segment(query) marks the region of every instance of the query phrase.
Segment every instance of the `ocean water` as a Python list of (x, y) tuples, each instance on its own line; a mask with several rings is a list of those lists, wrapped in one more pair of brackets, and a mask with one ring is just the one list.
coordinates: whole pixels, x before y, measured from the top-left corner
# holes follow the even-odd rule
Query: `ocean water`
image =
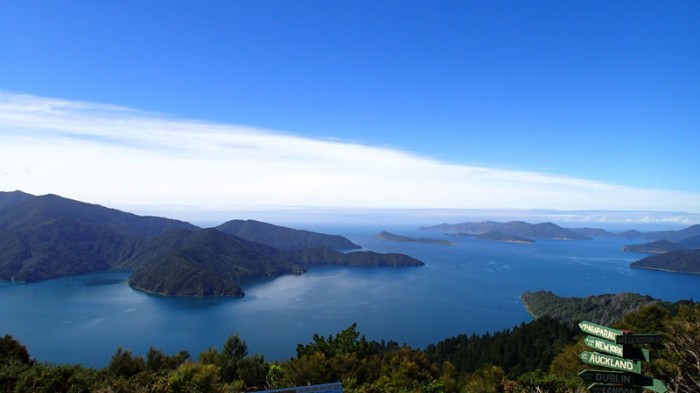
[(373, 238), (378, 231), (387, 230), (407, 236), (445, 238), (440, 232), (419, 231), (413, 227), (348, 226), (304, 228), (343, 235), (369, 250), (406, 253), (425, 262), (427, 266), (408, 268), (366, 268), (318, 267), (302, 275), (247, 281), (243, 285), (247, 297), (240, 299), (192, 299), (159, 297), (132, 290), (126, 283), (129, 273), (112, 271), (29, 284), (0, 284), (0, 335), (10, 334), (25, 344), (33, 357), (42, 361), (80, 364), (97, 367), (105, 367), (118, 345), (143, 355), (151, 345), (170, 353), (185, 349), (195, 357), (208, 347), (221, 347), (228, 336), (237, 332), (248, 343), (250, 352), (264, 355), (267, 360), (281, 360), (294, 355), (297, 343), (308, 343), (315, 332), (324, 335), (335, 334), (355, 322), (366, 338), (392, 340), (419, 348), (457, 334), (481, 333), (509, 328), (531, 320), (521, 303), (520, 296), (524, 291), (549, 290), (563, 296), (583, 296), (606, 293), (635, 292), (666, 300), (700, 299), (700, 276), (628, 268), (629, 264), (644, 255), (620, 252), (622, 246), (631, 242), (617, 239), (598, 239), (591, 241), (540, 241), (527, 245), (458, 238), (454, 246), (383, 242)]

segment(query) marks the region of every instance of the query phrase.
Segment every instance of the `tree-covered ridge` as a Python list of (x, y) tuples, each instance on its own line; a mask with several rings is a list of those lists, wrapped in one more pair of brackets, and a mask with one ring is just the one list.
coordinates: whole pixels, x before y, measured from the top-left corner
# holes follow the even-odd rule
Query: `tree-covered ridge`
[(581, 298), (575, 297), (561, 297), (549, 291), (525, 292), (521, 298), (527, 309), (533, 317), (538, 318), (545, 316), (559, 320), (572, 325), (581, 321), (586, 320), (605, 325), (617, 322), (627, 314), (648, 305), (661, 302), (648, 296), (630, 293), (605, 294)]
[[(240, 233), (279, 246), (283, 249), (245, 239), (213, 228), (202, 229), (185, 222), (155, 217), (143, 217), (96, 205), (79, 202), (53, 195), (37, 197), (20, 192), (0, 193), (0, 280), (28, 282), (117, 268), (129, 270), (133, 273), (128, 284), (137, 289), (169, 296), (244, 296), (238, 284), (241, 279), (303, 273), (305, 267), (325, 264), (351, 266), (419, 266), (424, 263), (405, 255), (364, 252), (342, 253), (331, 248), (359, 248), (343, 237), (296, 230), (254, 221), (232, 221), (223, 226), (229, 229), (240, 224)], [(327, 248), (296, 248), (321, 245)]]
[(635, 262), (631, 263), (630, 267), (637, 268), (641, 268), (661, 270), (686, 273), (692, 273), (696, 274), (700, 273), (700, 249), (673, 251), (657, 255), (653, 255)]
[(71, 200), (53, 195), (37, 196), (16, 192), (1, 194), (0, 202), (0, 280), (28, 282), (105, 270), (128, 259), (140, 241), (173, 229), (198, 229), (193, 225), (181, 221), (155, 217), (143, 217), (100, 206)]
[[(122, 348), (117, 349), (107, 367), (97, 370), (80, 366), (42, 363), (32, 359), (25, 347), (10, 336), (0, 337), (0, 391), (48, 393), (79, 392), (114, 393), (140, 392), (165, 393), (196, 392), (207, 393), (242, 392), (336, 382), (341, 382), (346, 393), (532, 393), (585, 393), (587, 388), (577, 374), (587, 367), (578, 357), (583, 349), (582, 336), (576, 329), (553, 319), (544, 317), (500, 332), (448, 338), (421, 350), (394, 342), (368, 340), (352, 325), (337, 334), (326, 337), (316, 334), (310, 342), (298, 345), (296, 356), (272, 364), (259, 355), (250, 355), (247, 344), (236, 334), (231, 335), (220, 348), (211, 348), (201, 353), (196, 361), (186, 350), (170, 355), (152, 347), (144, 356)], [(626, 315), (611, 327), (642, 333), (658, 333), (664, 337), (664, 344), (652, 347), (652, 361), (644, 364), (643, 374), (663, 380), (674, 393), (697, 393), (700, 388), (700, 366), (695, 348), (700, 348), (700, 304), (684, 301), (675, 303), (654, 303)]]
[(352, 249), (357, 249), (362, 248), (358, 245), (353, 243), (346, 238), (338, 235), (330, 235), (310, 231), (293, 229), (253, 220), (232, 220), (215, 227), (220, 231), (237, 236), (246, 240), (267, 245), (276, 248), (284, 250), (297, 250), (309, 248)]
[(147, 251), (129, 260), (127, 265), (134, 270), (128, 282), (134, 288), (169, 296), (244, 296), (243, 292), (237, 284), (242, 279), (256, 277), (265, 277), (304, 272), (303, 268), (286, 256), (284, 252), (261, 244), (250, 242), (214, 229), (206, 229), (194, 231), (172, 231), (149, 241), (145, 247)]
[(542, 317), (530, 323), (524, 323), (516, 327), (491, 334), (487, 333), (481, 336), (474, 335), (461, 335), (443, 340), (426, 348), (426, 352), (433, 361), (438, 364), (448, 361), (460, 372), (474, 372), (487, 366), (494, 365), (503, 370), (508, 376), (516, 377), (530, 371), (546, 369), (554, 357), (566, 345), (570, 344), (578, 332), (575, 328), (548, 317)]

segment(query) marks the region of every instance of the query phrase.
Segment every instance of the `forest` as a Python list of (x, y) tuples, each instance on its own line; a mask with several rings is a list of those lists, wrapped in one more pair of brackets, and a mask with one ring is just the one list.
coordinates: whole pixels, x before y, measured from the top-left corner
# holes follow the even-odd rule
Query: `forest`
[[(503, 393), (545, 392), (556, 393), (582, 393), (587, 390), (577, 373), (587, 368), (578, 357), (584, 349), (581, 333), (572, 326), (547, 317), (541, 317), (531, 322), (495, 333), (447, 338), (424, 349), (417, 349), (391, 341), (366, 340), (355, 323), (337, 334), (326, 337), (314, 334), (310, 342), (297, 345), (296, 356), (280, 362), (267, 362), (263, 356), (249, 353), (247, 343), (237, 334), (231, 335), (220, 348), (210, 348), (195, 358), (185, 350), (171, 355), (153, 347), (145, 354), (134, 354), (129, 349), (117, 348), (105, 369), (96, 369), (75, 365), (45, 363), (32, 358), (28, 349), (10, 335), (0, 338), (0, 392), (77, 393), (88, 392), (111, 393), (252, 392), (262, 390), (341, 381), (344, 392)], [(664, 343), (652, 348), (651, 362), (644, 364), (644, 374), (664, 381), (672, 392), (689, 393), (700, 391), (700, 304), (685, 301), (676, 303), (654, 303), (626, 315), (612, 326), (636, 332), (654, 332), (664, 335)]]

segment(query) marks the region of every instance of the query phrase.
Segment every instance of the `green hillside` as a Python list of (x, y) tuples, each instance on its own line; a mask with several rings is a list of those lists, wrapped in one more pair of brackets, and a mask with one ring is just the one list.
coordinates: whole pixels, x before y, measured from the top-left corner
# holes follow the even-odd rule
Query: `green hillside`
[(405, 255), (368, 252), (342, 253), (334, 249), (360, 248), (343, 237), (291, 229), (255, 221), (230, 221), (219, 228), (260, 241), (249, 240), (214, 228), (202, 229), (185, 222), (157, 217), (144, 217), (101, 206), (71, 200), (54, 195), (34, 196), (20, 192), (0, 193), (0, 280), (22, 282), (30, 282), (115, 268), (131, 270), (129, 284), (136, 289), (168, 296), (244, 296), (239, 282), (244, 279), (303, 273), (306, 267), (321, 265), (366, 266), (421, 266), (422, 262)]
[(525, 292), (521, 298), (528, 311), (533, 317), (538, 318), (546, 316), (572, 325), (584, 320), (606, 325), (617, 322), (627, 314), (648, 305), (661, 302), (648, 296), (630, 293), (604, 294), (580, 298), (576, 297), (560, 297), (549, 291)]
[(310, 231), (293, 229), (253, 220), (232, 220), (215, 227), (221, 231), (254, 242), (263, 244), (283, 250), (296, 250), (310, 248), (353, 249), (362, 248), (349, 240), (341, 236), (324, 234)]

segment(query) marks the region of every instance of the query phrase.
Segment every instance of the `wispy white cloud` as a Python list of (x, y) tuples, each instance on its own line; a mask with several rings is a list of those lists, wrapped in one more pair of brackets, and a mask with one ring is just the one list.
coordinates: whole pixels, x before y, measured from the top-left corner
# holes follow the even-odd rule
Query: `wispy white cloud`
[(180, 119), (121, 107), (6, 93), (0, 93), (0, 190), (18, 189), (37, 194), (54, 193), (97, 203), (129, 205), (180, 205), (199, 209), (260, 208), (287, 206), (309, 206), (327, 208), (364, 208), (521, 209), (540, 208), (570, 210), (600, 209), (627, 210), (700, 211), (700, 194), (628, 187), (590, 180), (540, 173), (451, 164), (393, 149), (327, 140), (313, 139), (249, 127)]

